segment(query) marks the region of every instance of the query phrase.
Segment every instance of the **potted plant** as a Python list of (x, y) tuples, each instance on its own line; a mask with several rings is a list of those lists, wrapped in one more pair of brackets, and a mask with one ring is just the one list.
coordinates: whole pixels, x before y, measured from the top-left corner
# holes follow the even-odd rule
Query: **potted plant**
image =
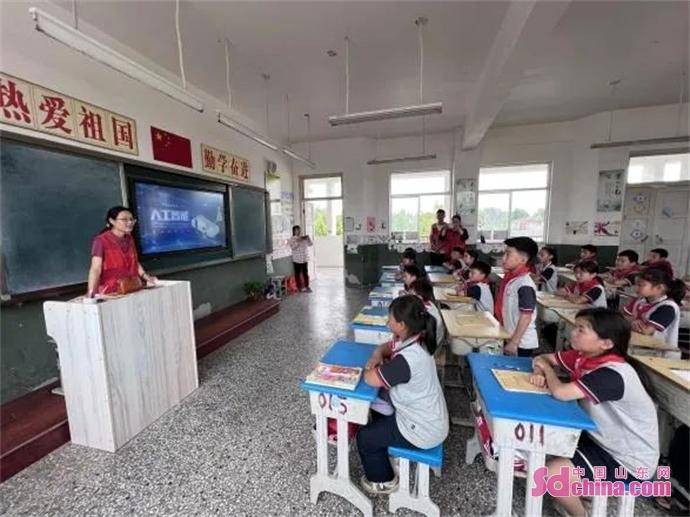
[(257, 281), (252, 281), (244, 283), (244, 291), (248, 299), (252, 301), (256, 301), (260, 300), (263, 296), (264, 292), (264, 283)]

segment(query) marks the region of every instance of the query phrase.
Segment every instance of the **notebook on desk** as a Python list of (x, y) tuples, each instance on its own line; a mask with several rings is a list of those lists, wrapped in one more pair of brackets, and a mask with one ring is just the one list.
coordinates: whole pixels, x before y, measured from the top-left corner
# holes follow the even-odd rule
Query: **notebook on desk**
[(358, 367), (351, 367), (327, 364), (320, 362), (314, 370), (309, 374), (305, 380), (308, 383), (339, 388), (349, 390), (355, 390), (362, 374), (362, 368)]
[(503, 389), (507, 391), (525, 393), (550, 394), (550, 391), (545, 387), (542, 388), (530, 383), (529, 379), (531, 372), (501, 369), (491, 369), (492, 372)]

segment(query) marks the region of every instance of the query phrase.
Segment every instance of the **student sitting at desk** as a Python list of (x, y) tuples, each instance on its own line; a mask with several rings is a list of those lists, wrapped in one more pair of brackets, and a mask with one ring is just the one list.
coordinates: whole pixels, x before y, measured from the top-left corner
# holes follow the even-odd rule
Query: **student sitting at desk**
[(648, 260), (642, 263), (642, 267), (645, 269), (654, 268), (658, 268), (663, 270), (667, 273), (669, 277), (674, 278), (674, 273), (672, 264), (668, 260), (668, 250), (661, 248), (657, 248), (650, 251), (648, 255)]
[(394, 335), (393, 341), (380, 345), (366, 364), (364, 375), (365, 382), (372, 386), (387, 389), (384, 396), (388, 396), (394, 409), (394, 414), (387, 416), (373, 412), (370, 422), (358, 431), (357, 444), (365, 475), (361, 481), (363, 488), (372, 494), (389, 494), (397, 489), (398, 479), (392, 468), (388, 453), (389, 446), (428, 449), (438, 446), (445, 440), (449, 430), (449, 418), (445, 398), (439, 381), (433, 356), (436, 346), (436, 326), (434, 318), (426, 310), (421, 300), (415, 296), (404, 296), (394, 300), (390, 306), (388, 326)]
[(426, 278), (426, 276), (422, 273), (423, 269), (418, 266), (413, 264), (404, 267), (402, 275), (402, 279), (404, 284), (404, 289), (400, 291), (400, 295), (411, 294), (411, 284), (418, 279)]
[(505, 274), (499, 285), (494, 306), (495, 316), (511, 336), (504, 347), (504, 354), (530, 357), (538, 346), (538, 340), (535, 323), (536, 317), (536, 287), (529, 273), (529, 265), (539, 250), (535, 241), (528, 237), (515, 237), (506, 240), (503, 258), (503, 267)]
[(610, 270), (607, 280), (615, 286), (621, 288), (635, 285), (637, 277), (641, 270), (638, 263), (639, 257), (635, 251), (631, 250), (623, 250), (617, 255), (615, 268)]
[(445, 338), (446, 331), (443, 319), (439, 309), (436, 305), (434, 296), (433, 287), (426, 277), (414, 280), (410, 286), (409, 292), (422, 300), (426, 309), (434, 318), (436, 322), (436, 338), (437, 348), (440, 348)]
[(678, 341), (680, 314), (679, 305), (685, 295), (686, 287), (683, 281), (679, 279), (672, 280), (663, 269), (651, 268), (643, 272), (639, 277), (637, 283), (637, 293), (639, 297), (623, 308), (623, 314), (631, 323), (633, 331), (648, 335), (654, 335), (663, 340), (670, 347), (678, 348)]
[(401, 279), (405, 267), (409, 265), (415, 265), (419, 267), (418, 263), (417, 265), (416, 251), (412, 248), (407, 247), (401, 255), (401, 261), (398, 270), (395, 275), (397, 279)]
[(573, 268), (578, 264), (585, 261), (592, 261), (597, 263), (597, 255), (598, 251), (596, 246), (589, 244), (583, 245), (580, 249), (580, 259), (573, 263), (567, 264), (566, 263), (566, 267)]
[[(583, 469), (585, 479), (595, 480), (593, 467), (606, 467), (605, 480), (615, 481), (616, 470), (620, 465), (627, 470), (627, 481), (634, 480), (640, 469), (648, 469), (646, 479), (654, 476), (659, 456), (658, 424), (655, 406), (632, 366), (626, 361), (631, 332), (629, 323), (616, 311), (604, 308), (589, 308), (577, 313), (575, 327), (571, 336), (573, 350), (538, 356), (533, 362), (534, 372), (529, 381), (538, 386), (547, 386), (554, 398), (564, 401), (577, 400), (596, 425), (596, 431), (582, 432), (573, 459), (553, 458), (547, 461), (548, 475), (559, 474), (563, 467), (567, 467), (571, 483), (581, 479), (572, 472), (573, 466)], [(583, 516), (587, 514), (579, 497), (559, 497), (556, 501), (572, 516)], [(562, 382), (553, 370), (558, 365), (570, 375), (570, 382)]]
[(575, 266), (575, 274), (577, 281), (557, 290), (556, 295), (560, 296), (576, 304), (588, 304), (593, 307), (607, 307), (606, 294), (605, 289), (601, 281), (597, 276), (598, 270), (598, 266), (595, 262), (589, 261), (584, 261)]
[(491, 273), (491, 268), (486, 262), (478, 261), (472, 264), (467, 284), (456, 286), (456, 293), (460, 296), (467, 296), (476, 300), (478, 310), (483, 311), (487, 311), (493, 314), (494, 310), (494, 302), (489, 283), (489, 276)]
[(547, 246), (541, 248), (538, 254), (539, 261), (536, 267), (535, 283), (539, 286), (540, 290), (549, 293), (555, 293), (558, 288), (558, 274), (556, 269), (557, 261), (557, 252), (555, 248)]
[(450, 258), (451, 259), (443, 264), (450, 274), (463, 269), (463, 263), (461, 259), (463, 252), (461, 248), (456, 246), (452, 248)]
[(462, 269), (453, 271), (453, 274), (461, 283), (467, 281), (469, 277), (470, 268), (475, 261), (478, 260), (479, 254), (476, 250), (466, 250), (463, 255), (463, 260), (464, 266)]

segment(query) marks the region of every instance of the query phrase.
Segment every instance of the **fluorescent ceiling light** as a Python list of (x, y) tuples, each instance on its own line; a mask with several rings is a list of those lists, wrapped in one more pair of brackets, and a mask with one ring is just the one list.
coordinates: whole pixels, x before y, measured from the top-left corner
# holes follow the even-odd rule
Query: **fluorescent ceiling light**
[(221, 112), (218, 112), (218, 122), (253, 140), (258, 143), (274, 151), (278, 151), (279, 149), (278, 145), (274, 143), (268, 138), (258, 133), (229, 117)]
[(200, 99), (190, 94), (181, 87), (165, 78), (152, 72), (145, 67), (141, 65), (59, 20), (32, 6), (29, 11), (33, 18), (37, 30), (58, 41), (134, 79), (139, 81), (200, 112), (204, 111), (204, 104)]
[(384, 159), (374, 159), (367, 162), (367, 165), (378, 165), (383, 164), (403, 162), (410, 161), (418, 161), (436, 159), (436, 154), (429, 154), (427, 155), (418, 155), (414, 156), (400, 157)]
[(370, 111), (340, 115), (328, 116), (329, 123), (334, 126), (391, 119), (409, 117), (421, 116), (442, 113), (442, 102), (436, 102), (434, 103), (406, 106), (395, 108)]
[(307, 158), (302, 156), (294, 151), (288, 147), (284, 147), (283, 150), (284, 153), (292, 158), (302, 162), (309, 166), (312, 169), (316, 168), (316, 164)]

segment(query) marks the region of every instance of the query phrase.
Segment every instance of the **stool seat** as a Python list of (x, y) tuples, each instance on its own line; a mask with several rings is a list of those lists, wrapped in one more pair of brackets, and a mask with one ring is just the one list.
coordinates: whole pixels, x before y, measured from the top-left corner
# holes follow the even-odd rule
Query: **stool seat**
[(431, 449), (415, 449), (396, 447), (389, 447), (388, 450), (389, 455), (396, 457), (403, 458), (416, 462), (426, 464), (432, 467), (441, 467), (443, 462), (443, 443)]

